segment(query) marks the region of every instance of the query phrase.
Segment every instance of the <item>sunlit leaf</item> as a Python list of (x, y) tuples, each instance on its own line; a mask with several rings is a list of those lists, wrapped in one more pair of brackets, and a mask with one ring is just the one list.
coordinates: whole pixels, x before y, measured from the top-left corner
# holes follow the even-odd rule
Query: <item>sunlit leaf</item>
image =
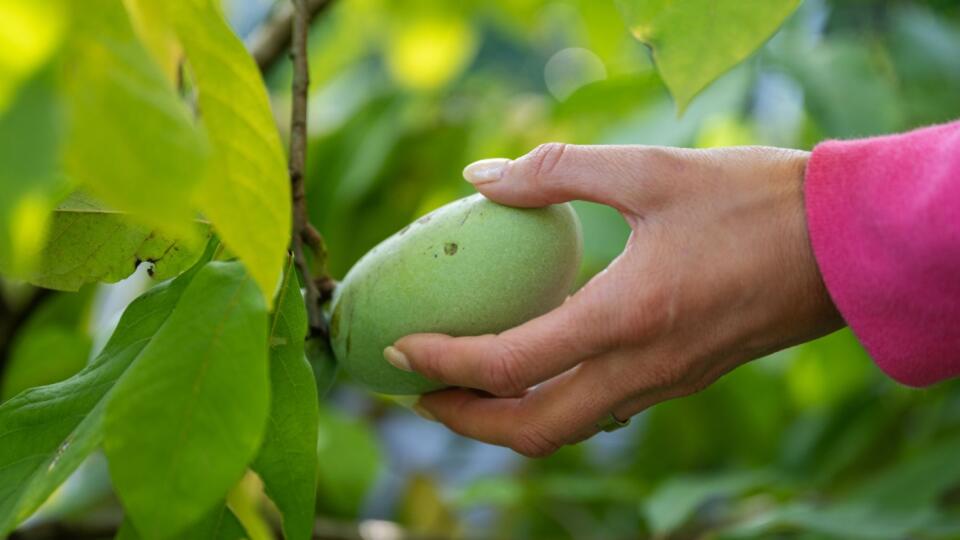
[(191, 223), (194, 217), (191, 195), (204, 176), (207, 158), (207, 147), (202, 132), (194, 124), (187, 106), (178, 98), (171, 84), (136, 36), (121, 2), (114, 0), (90, 0), (74, 13), (71, 36), (65, 48), (65, 90), (70, 113), (70, 129), (65, 158), (68, 173), (100, 199), (116, 209), (131, 213), (133, 219), (169, 233), (187, 236), (195, 232)]
[[(99, 282), (116, 282), (130, 275), (141, 262), (151, 263), (150, 275), (159, 280), (174, 276), (188, 267), (197, 259), (200, 250), (192, 243), (131, 222), (128, 216), (105, 207), (88, 196), (78, 192), (73, 194), (56, 208), (50, 219), (50, 232), (32, 272), (18, 276), (35, 285), (59, 290), (76, 290), (85, 284)], [(196, 231), (195, 236), (209, 235), (209, 227), (205, 224), (196, 220), (193, 225)], [(4, 261), (0, 257), (0, 270), (16, 275)]]
[(68, 18), (65, 2), (58, 0), (6, 0), (0, 4), (0, 112), (5, 109), (21, 81), (30, 77), (45, 65), (56, 51), (62, 41)]
[[(154, 334), (165, 322), (199, 267), (195, 267), (177, 278), (152, 289), (129, 305), (109, 341), (98, 357), (79, 373), (63, 382), (26, 391), (0, 405), (0, 536), (4, 535), (29, 516), (83, 461), (101, 443), (104, 406), (114, 384), (147, 345)], [(208, 248), (203, 260), (208, 260), (213, 250)]]
[(176, 83), (178, 79), (178, 74), (182, 51), (176, 36), (168, 21), (163, 15), (163, 8), (161, 4), (153, 0), (123, 0), (134, 28), (144, 45), (148, 49), (166, 77), (172, 83)]
[(388, 68), (392, 76), (402, 85), (418, 90), (431, 90), (441, 87), (460, 74), (473, 57), (476, 47), (477, 36), (468, 22), (455, 16), (418, 15), (399, 20), (387, 38), (384, 51)]
[(238, 262), (211, 262), (200, 269), (181, 297), (176, 309), (161, 327), (113, 393), (106, 410), (103, 447), (110, 463), (111, 477), (127, 513), (139, 532), (149, 538), (170, 538), (195, 523), (221, 500), (240, 478), (259, 446), (268, 412), (267, 319), (265, 305), (256, 285)]
[(633, 36), (650, 47), (657, 68), (682, 113), (694, 96), (720, 75), (743, 60), (770, 38), (783, 22), (800, 4), (800, 0), (744, 0), (720, 2), (715, 0), (617, 0)]
[(271, 318), (269, 338), (271, 395), (270, 414), (260, 451), (252, 466), (263, 481), (267, 495), (275, 502), (283, 517), (284, 536), (288, 540), (309, 539), (313, 529), (317, 471), (318, 404), (317, 389), (311, 367), (304, 356), (304, 345), (307, 329), (306, 309), (294, 268), (291, 263), (287, 268), (274, 313)]
[(197, 201), (199, 209), (212, 223), (223, 242), (245, 264), (268, 303), (272, 302), (275, 289), (281, 275), (291, 228), (290, 190), (283, 150), (262, 79), (254, 61), (223, 19), (215, 0), (186, 0), (166, 3), (165, 7), (183, 46), (198, 89), (200, 114), (213, 146), (213, 164), (198, 193)]

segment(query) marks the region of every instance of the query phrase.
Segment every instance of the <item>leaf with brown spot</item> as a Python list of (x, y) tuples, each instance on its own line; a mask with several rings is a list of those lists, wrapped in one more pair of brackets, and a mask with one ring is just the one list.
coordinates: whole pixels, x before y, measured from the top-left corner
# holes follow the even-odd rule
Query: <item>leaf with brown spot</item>
[[(63, 290), (77, 290), (85, 284), (99, 282), (116, 282), (129, 276), (142, 261), (152, 262), (150, 276), (159, 281), (175, 276), (195, 262), (202, 250), (202, 245), (195, 245), (186, 240), (163, 234), (148, 227), (130, 221), (125, 214), (107, 208), (87, 195), (77, 192), (70, 196), (56, 208), (50, 221), (50, 231), (37, 263), (29, 274), (15, 276), (38, 286)], [(198, 231), (197, 237), (209, 238), (210, 232), (208, 224), (198, 220), (196, 224)], [(11, 272), (9, 261), (0, 260), (0, 272)]]

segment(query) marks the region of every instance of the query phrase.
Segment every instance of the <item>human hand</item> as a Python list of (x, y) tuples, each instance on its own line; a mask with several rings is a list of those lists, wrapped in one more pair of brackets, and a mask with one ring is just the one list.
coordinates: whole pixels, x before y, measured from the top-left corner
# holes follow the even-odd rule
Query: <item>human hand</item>
[(488, 198), (511, 206), (536, 207), (578, 199), (598, 202), (618, 209), (633, 230), (622, 254), (556, 310), (500, 334), (469, 337), (422, 334), (405, 336), (384, 352), (393, 365), (458, 387), (421, 396), (415, 410), (465, 436), (509, 447), (526, 456), (542, 456), (596, 434), (598, 421), (612, 414), (621, 421), (659, 402), (699, 391), (730, 370), (750, 360), (839, 329), (843, 324), (823, 285), (807, 236), (802, 187), (808, 153), (767, 147), (744, 147), (702, 150), (641, 146), (582, 146), (546, 143), (518, 160), (494, 159), (467, 166), (463, 174)]

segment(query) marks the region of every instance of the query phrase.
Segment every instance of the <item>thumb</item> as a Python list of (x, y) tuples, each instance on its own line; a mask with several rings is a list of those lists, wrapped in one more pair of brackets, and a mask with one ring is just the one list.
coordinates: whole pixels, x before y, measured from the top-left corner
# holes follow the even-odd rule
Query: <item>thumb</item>
[(575, 145), (559, 143), (548, 143), (539, 146), (527, 154), (515, 160), (496, 158), (474, 162), (464, 169), (464, 178), (490, 199), (510, 206), (537, 207), (574, 200), (585, 200), (608, 205), (623, 211), (653, 186), (647, 185), (666, 174), (672, 166), (670, 160), (676, 160), (675, 149), (649, 146), (595, 145)]

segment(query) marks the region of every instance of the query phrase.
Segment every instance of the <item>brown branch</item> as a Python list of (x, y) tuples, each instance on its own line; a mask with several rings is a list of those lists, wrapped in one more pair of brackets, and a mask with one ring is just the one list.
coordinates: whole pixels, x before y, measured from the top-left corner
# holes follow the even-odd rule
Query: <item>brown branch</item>
[[(259, 67), (261, 72), (267, 72), (289, 49), (293, 40), (293, 30), (295, 11), (292, 5), (284, 3), (278, 10), (276, 14), (260, 27), (251, 39), (251, 52)], [(307, 24), (332, 4), (333, 0), (306, 0)]]
[[(292, 0), (294, 11), (292, 26), (292, 55), (294, 71), (292, 87), (292, 100), (289, 169), (291, 184), (293, 211), (293, 227), (291, 241), (295, 262), (303, 278), (306, 291), (306, 305), (311, 336), (326, 336), (326, 323), (321, 310), (321, 295), (305, 256), (304, 243), (305, 236), (318, 245), (323, 245), (322, 237), (309, 223), (304, 177), (305, 171), (307, 140), (307, 116), (309, 77), (307, 42), (310, 14), (308, 10), (308, 0)], [(320, 255), (318, 248), (314, 254)]]

